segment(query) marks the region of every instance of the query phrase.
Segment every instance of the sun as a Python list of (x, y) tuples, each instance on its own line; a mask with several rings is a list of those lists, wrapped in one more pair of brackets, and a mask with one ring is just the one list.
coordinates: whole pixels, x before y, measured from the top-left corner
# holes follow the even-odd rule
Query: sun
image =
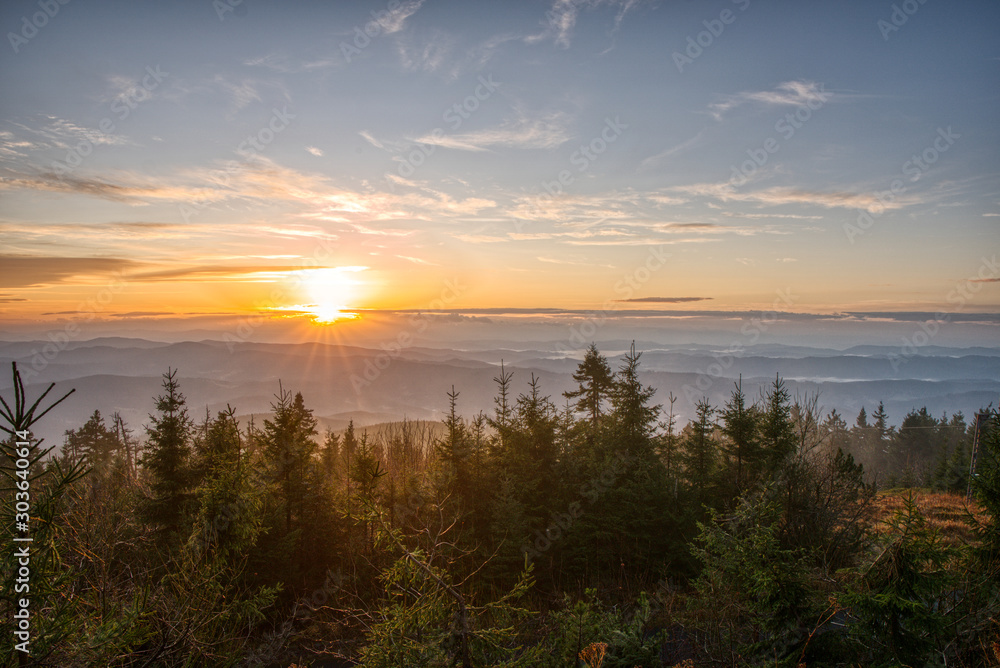
[(320, 324), (329, 324), (340, 320), (357, 318), (357, 314), (348, 311), (357, 296), (357, 286), (360, 284), (349, 275), (361, 270), (360, 266), (306, 270), (303, 283), (310, 302), (304, 309), (312, 314), (313, 321)]

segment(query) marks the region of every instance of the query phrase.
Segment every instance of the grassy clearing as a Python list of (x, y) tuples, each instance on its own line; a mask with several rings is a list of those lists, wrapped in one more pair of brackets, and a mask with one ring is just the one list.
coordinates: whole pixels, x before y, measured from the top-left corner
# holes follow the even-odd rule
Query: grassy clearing
[(984, 509), (974, 500), (967, 503), (964, 495), (936, 492), (923, 489), (894, 489), (880, 492), (877, 497), (872, 529), (877, 534), (884, 534), (888, 528), (887, 522), (896, 511), (903, 508), (904, 500), (908, 494), (912, 494), (914, 501), (927, 519), (928, 525), (939, 532), (947, 544), (956, 545), (972, 541), (974, 537), (967, 521), (970, 512), (982, 522), (987, 517)]

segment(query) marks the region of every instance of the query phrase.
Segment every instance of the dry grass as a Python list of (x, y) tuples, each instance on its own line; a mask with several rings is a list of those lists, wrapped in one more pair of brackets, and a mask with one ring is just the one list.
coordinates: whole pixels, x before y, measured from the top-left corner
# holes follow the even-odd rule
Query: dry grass
[(982, 522), (987, 516), (984, 510), (974, 500), (967, 504), (965, 496), (915, 489), (913, 490), (891, 490), (879, 493), (876, 497), (873, 530), (878, 534), (884, 533), (888, 528), (887, 520), (898, 510), (902, 509), (907, 495), (912, 493), (914, 501), (927, 520), (929, 526), (939, 532), (946, 543), (952, 545), (973, 541), (973, 535), (966, 520), (970, 511)]

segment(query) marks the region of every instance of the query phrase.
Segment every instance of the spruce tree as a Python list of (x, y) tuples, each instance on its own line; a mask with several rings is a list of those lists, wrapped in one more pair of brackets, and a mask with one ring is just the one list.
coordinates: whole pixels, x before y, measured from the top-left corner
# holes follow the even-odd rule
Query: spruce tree
[(90, 467), (100, 472), (106, 471), (110, 466), (114, 456), (120, 448), (115, 432), (107, 428), (105, 421), (99, 410), (95, 410), (86, 423), (76, 430), (66, 430), (65, 436), (64, 452), (74, 461), (81, 459)]
[(706, 397), (696, 404), (696, 418), (689, 423), (684, 444), (684, 460), (686, 475), (699, 504), (712, 496), (713, 479), (718, 458), (717, 447), (713, 437), (715, 425), (713, 419), (715, 411)]
[(751, 406), (746, 406), (746, 398), (742, 390), (742, 378), (741, 375), (729, 400), (722, 412), (723, 425), (722, 432), (727, 437), (730, 455), (735, 461), (734, 479), (735, 483), (735, 496), (739, 496), (747, 486), (756, 476), (760, 467), (761, 452), (759, 444), (757, 411)]
[(640, 353), (636, 353), (634, 341), (614, 380), (611, 397), (616, 454), (622, 454), (630, 458), (634, 458), (646, 466), (656, 458), (654, 446), (652, 438), (656, 427), (661, 406), (651, 404), (656, 388), (643, 385), (638, 376)]
[(760, 425), (761, 444), (763, 448), (765, 460), (771, 470), (776, 469), (784, 460), (796, 451), (797, 439), (791, 415), (790, 397), (782, 379), (778, 375), (764, 397)]
[(578, 385), (578, 389), (565, 392), (564, 396), (569, 399), (576, 399), (575, 408), (588, 416), (591, 433), (595, 433), (599, 425), (602, 414), (602, 406), (612, 393), (615, 381), (614, 375), (605, 357), (600, 354), (594, 342), (588, 347), (584, 358), (573, 375), (573, 379)]
[(163, 376), (162, 385), (166, 393), (156, 398), (157, 416), (150, 416), (151, 424), (147, 429), (148, 445), (142, 464), (152, 475), (151, 494), (145, 505), (146, 519), (167, 536), (179, 530), (191, 496), (191, 469), (190, 465), (192, 422), (187, 413), (185, 397), (180, 393), (176, 369), (169, 369)]
[(284, 516), (285, 532), (292, 532), (295, 521), (299, 518), (308, 490), (307, 485), (308, 469), (318, 446), (313, 438), (316, 434), (316, 421), (311, 410), (306, 408), (301, 393), (296, 393), (293, 398), (291, 391), (286, 391), (279, 385), (279, 393), (276, 397), (277, 403), (272, 403), (273, 419), (265, 420), (264, 431), (264, 452), (278, 486)]

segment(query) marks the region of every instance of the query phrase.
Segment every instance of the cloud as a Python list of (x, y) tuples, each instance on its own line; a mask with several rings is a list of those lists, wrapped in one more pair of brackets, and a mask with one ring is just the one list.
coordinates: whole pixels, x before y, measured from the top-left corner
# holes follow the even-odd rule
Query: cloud
[(399, 39), (396, 44), (402, 67), (407, 71), (422, 71), (431, 73), (436, 71), (443, 66), (454, 45), (455, 41), (451, 36), (440, 30), (431, 30), (428, 36), (412, 37), (405, 39)]
[(111, 317), (123, 318), (142, 317), (173, 316), (177, 314), (169, 311), (130, 311), (132, 312), (116, 313), (112, 313), (108, 315)]
[(833, 94), (823, 90), (824, 84), (807, 81), (790, 81), (779, 84), (773, 91), (742, 92), (735, 95), (728, 96), (721, 102), (709, 105), (709, 112), (716, 120), (720, 120), (725, 113), (744, 104), (753, 103), (770, 106), (792, 106), (799, 107), (811, 103), (825, 104)]
[(0, 288), (16, 288), (37, 287), (66, 282), (74, 278), (86, 278), (90, 283), (97, 277), (121, 273), (126, 270), (139, 266), (136, 262), (126, 259), (113, 257), (79, 257), (35, 256), (0, 254)]
[(7, 131), (0, 132), (0, 158), (12, 161), (22, 161), (28, 157), (30, 153), (51, 150), (70, 151), (82, 143), (88, 143), (94, 146), (119, 146), (133, 144), (124, 135), (103, 132), (96, 128), (86, 128), (64, 119), (53, 116), (43, 116), (43, 123), (39, 128), (15, 122), (9, 124), (18, 129), (18, 133)]
[(369, 132), (365, 130), (361, 130), (358, 134), (375, 147), (384, 150), (385, 146), (378, 140), (372, 136)]
[(441, 266), (439, 265), (419, 258), (408, 256), (400, 255), (396, 255), (395, 257), (406, 260), (413, 263), (428, 266)]
[(339, 62), (331, 58), (321, 58), (313, 60), (294, 60), (284, 52), (274, 51), (265, 55), (245, 60), (243, 64), (249, 67), (261, 67), (278, 73), (294, 73), (326, 68), (334, 66)]
[(378, 23), (381, 24), (386, 34), (392, 34), (401, 31), (404, 27), (406, 19), (416, 13), (422, 5), (425, 0), (411, 0), (400, 4), (396, 9), (387, 11), (386, 13), (378, 18)]
[(188, 281), (206, 281), (210, 280), (231, 281), (243, 279), (257, 280), (271, 278), (276, 274), (290, 273), (303, 270), (303, 266), (291, 265), (203, 265), (197, 266), (180, 267), (130, 274), (126, 279), (130, 281), (146, 282), (187, 280)]
[(704, 136), (704, 130), (693, 137), (683, 142), (645, 159), (640, 164), (640, 168), (649, 168), (657, 165), (666, 158), (683, 151), (697, 144)]
[(546, 12), (546, 19), (543, 30), (539, 33), (523, 38), (526, 43), (532, 44), (552, 39), (556, 45), (565, 48), (569, 48), (573, 30), (576, 25), (581, 8), (593, 9), (602, 6), (618, 7), (612, 32), (617, 32), (621, 25), (627, 12), (640, 3), (636, 0), (555, 0), (550, 10)]
[(642, 298), (634, 298), (614, 301), (625, 303), (682, 303), (704, 301), (714, 299), (709, 297), (646, 297)]
[(317, 157), (323, 157), (324, 154), (322, 150), (316, 147), (309, 146), (304, 149), (311, 154)]
[(978, 283), (1000, 283), (1000, 278), (993, 277), (993, 278), (972, 279), (971, 282)]
[(228, 93), (236, 110), (242, 109), (255, 101), (260, 102), (262, 99), (256, 83), (252, 80), (246, 79), (238, 83), (234, 83), (227, 80), (221, 75), (216, 75), (213, 81)]
[(20, 174), (10, 177), (0, 176), (0, 190), (10, 190), (25, 189), (88, 195), (115, 201), (139, 203), (146, 200), (197, 200), (210, 199), (215, 191), (211, 188), (155, 185), (127, 174), (118, 183), (97, 177), (77, 176), (68, 175), (60, 176), (50, 172), (42, 172), (34, 175)]
[(523, 116), (507, 122), (496, 128), (461, 134), (440, 136), (425, 135), (415, 140), (420, 143), (460, 150), (480, 152), (495, 146), (526, 149), (545, 149), (554, 148), (568, 141), (570, 137), (566, 127), (569, 123), (569, 116), (562, 112), (553, 112), (534, 119)]
[(693, 196), (700, 196), (725, 201), (751, 202), (769, 205), (808, 204), (831, 208), (842, 208), (878, 211), (885, 209), (898, 209), (921, 201), (916, 195), (898, 195), (894, 200), (883, 202), (873, 193), (859, 193), (843, 191), (817, 192), (788, 187), (773, 187), (760, 190), (743, 192), (738, 190), (730, 183), (702, 183), (676, 187), (671, 190)]
[[(912, 322), (921, 323), (929, 321), (939, 321), (940, 313), (928, 312), (900, 312), (890, 311), (888, 312), (846, 312), (842, 315), (863, 320), (882, 320), (898, 322)], [(953, 323), (957, 322), (976, 323), (987, 323), (1000, 324), (1000, 313), (948, 313), (947, 321)]]

